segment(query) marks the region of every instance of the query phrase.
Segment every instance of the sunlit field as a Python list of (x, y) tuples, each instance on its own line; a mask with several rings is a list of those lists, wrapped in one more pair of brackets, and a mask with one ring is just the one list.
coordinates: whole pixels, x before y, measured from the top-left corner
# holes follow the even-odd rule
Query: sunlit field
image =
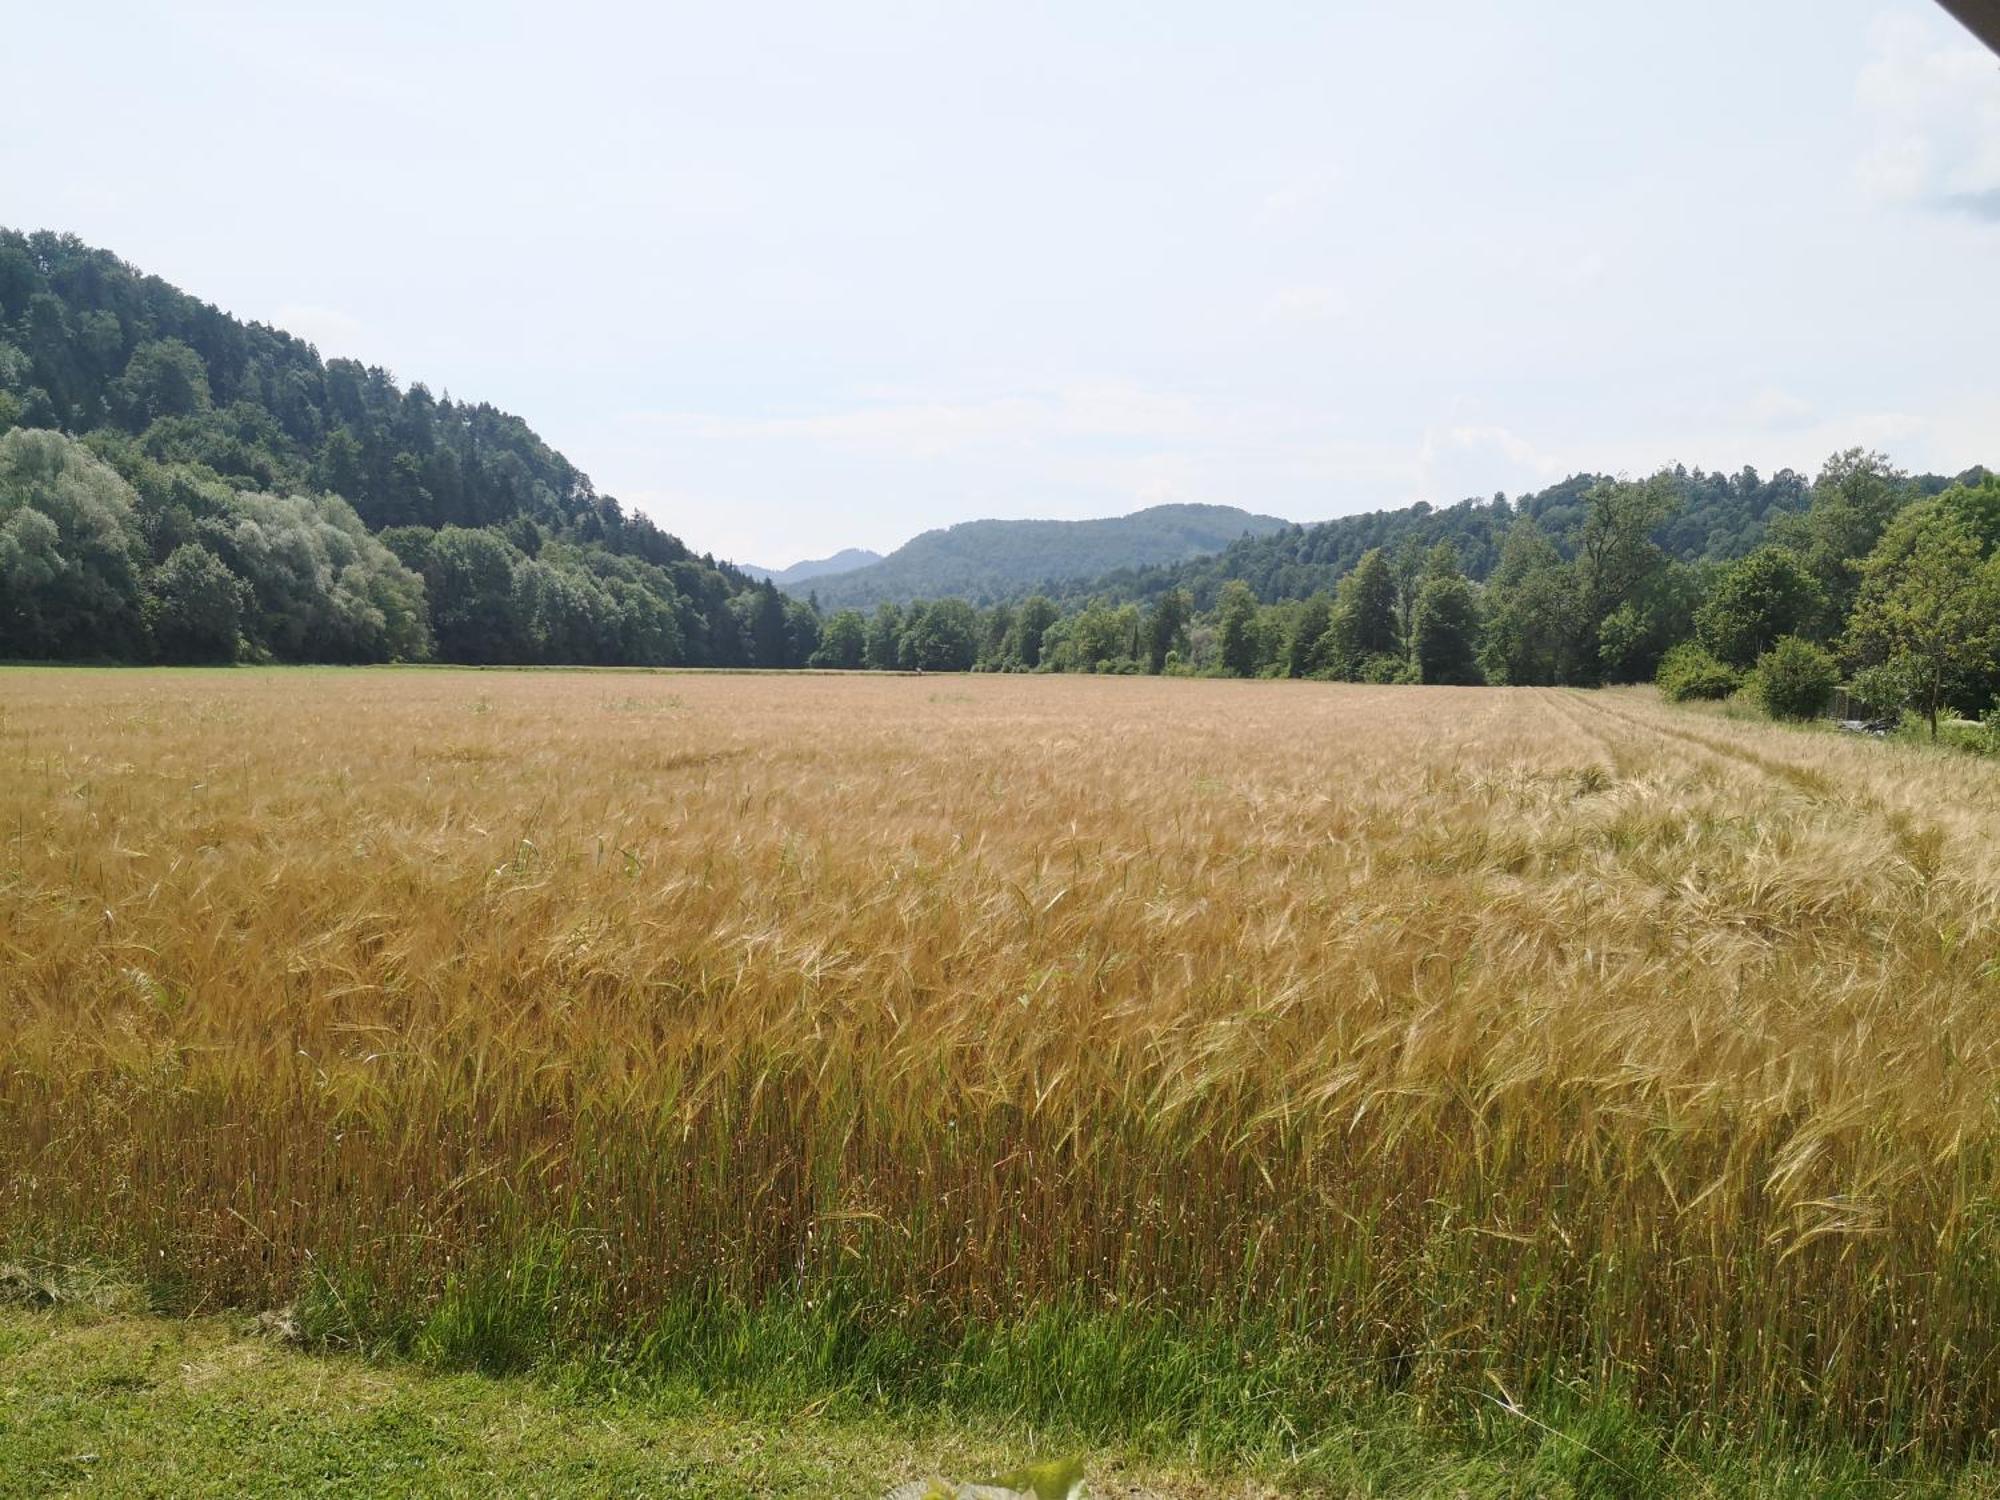
[(291, 1309), (309, 1337), (512, 1367), (571, 1352), (718, 1381), (782, 1356), (827, 1380), (941, 1391), (991, 1377), (1017, 1411), (1200, 1427), (1205, 1412), (1282, 1431), (1370, 1392), (1464, 1423), (1577, 1399), (1616, 1401), (1706, 1435), (1788, 1432), (1947, 1455), (1981, 1446), (2000, 1406), (2000, 775), (1988, 764), (1664, 707), (1650, 694), (1085, 678), (870, 678), (412, 671), (8, 671), (0, 689), (0, 1247), (127, 1268), (173, 1308)]

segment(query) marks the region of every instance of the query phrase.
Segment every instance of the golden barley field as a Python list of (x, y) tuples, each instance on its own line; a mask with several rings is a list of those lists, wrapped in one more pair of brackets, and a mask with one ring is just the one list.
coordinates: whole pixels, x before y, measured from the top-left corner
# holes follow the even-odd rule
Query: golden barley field
[(833, 1294), (862, 1322), (997, 1327), (1045, 1308), (1242, 1332), (1246, 1369), (1280, 1345), (1433, 1405), (1597, 1387), (1705, 1429), (1785, 1424), (1943, 1450), (1978, 1445), (2000, 1415), (2000, 779), (1990, 764), (1664, 707), (1648, 692), (1385, 688), (1218, 681), (342, 671), (35, 671), (0, 673), (0, 1245), (128, 1265), (185, 1307), (269, 1307), (307, 1297), (360, 1325), (448, 1306), (469, 1287), (546, 1276), (538, 1339), (636, 1339), (671, 1307)]

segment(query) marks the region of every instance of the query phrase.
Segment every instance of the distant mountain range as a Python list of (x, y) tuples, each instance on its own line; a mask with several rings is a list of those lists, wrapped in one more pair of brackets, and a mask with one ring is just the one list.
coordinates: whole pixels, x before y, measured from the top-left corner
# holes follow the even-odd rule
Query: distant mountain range
[(781, 569), (772, 569), (750, 564), (736, 564), (737, 570), (761, 581), (767, 579), (782, 588), (829, 575), (851, 571), (882, 560), (882, 554), (863, 548), (846, 548), (827, 558), (802, 561)]
[(956, 595), (977, 602), (1017, 596), (1044, 585), (1053, 591), (1070, 582), (1118, 570), (1173, 563), (1217, 552), (1243, 537), (1273, 535), (1292, 523), (1222, 505), (1173, 504), (1151, 507), (1121, 517), (1078, 521), (1042, 520), (977, 520), (923, 533), (877, 562), (788, 582), (781, 574), (775, 581), (797, 593), (804, 582), (825, 609), (872, 607), (880, 603)]

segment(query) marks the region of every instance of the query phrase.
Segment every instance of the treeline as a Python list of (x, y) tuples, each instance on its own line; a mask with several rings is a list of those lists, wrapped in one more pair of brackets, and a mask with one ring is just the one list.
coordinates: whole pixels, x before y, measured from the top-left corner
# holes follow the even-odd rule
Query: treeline
[[(732, 589), (719, 573), (691, 559), (662, 565), (546, 533), (524, 517), (504, 528), (402, 526), (372, 533), (346, 499), (324, 494), (283, 495), (235, 488), (199, 464), (154, 463), (122, 446), (21, 427), (0, 435), (0, 659), (208, 662), (253, 661), (352, 663), (435, 660), (470, 663), (803, 666), (819, 642), (814, 610), (765, 584)], [(107, 445), (121, 461), (116, 467), (99, 453)]]
[[(740, 572), (702, 556), (606, 495), (519, 419), (487, 405), (459, 403), (350, 360), (322, 361), (310, 345), (279, 330), (242, 322), (71, 237), (0, 230), (0, 433), (29, 428), (74, 439), (79, 451), (41, 443), (12, 447), (0, 503), (0, 581), (0, 655), (149, 659), (223, 658), (231, 606), (242, 623), (239, 655), (284, 660), (379, 660), (433, 653), (444, 659), (776, 666), (771, 619), (786, 609)], [(204, 632), (149, 628), (191, 602), (202, 579), (212, 582)], [(80, 541), (73, 507), (49, 494), (50, 483), (80, 487), (103, 526)], [(285, 565), (304, 581), (280, 590), (258, 537), (281, 537)], [(363, 603), (368, 588), (402, 590), (398, 604)], [(413, 577), (419, 577), (415, 628), (402, 628)], [(397, 538), (389, 553), (365, 542), (372, 532)]]
[(1677, 470), (1640, 481), (1599, 481), (1581, 493), (1554, 536), (1532, 512), (1515, 513), (1482, 579), (1465, 562), (1466, 542), (1411, 527), (1305, 597), (1262, 602), (1247, 579), (1226, 579), (1209, 607), (1180, 585), (1141, 601), (1103, 595), (1078, 603), (1039, 595), (982, 609), (955, 598), (826, 613), (765, 583), (739, 586), (695, 558), (656, 563), (517, 517), (501, 527), (395, 525), (374, 533), (344, 497), (242, 489), (200, 462), (157, 460), (115, 428), (79, 438), (18, 427), (0, 435), (0, 656), (18, 659), (533, 663), (1200, 674), (1391, 682), (1591, 685), (1656, 677), (1672, 697), (1728, 695), (1749, 685), (1775, 713), (1816, 713), (1843, 680), (1869, 713), (1981, 709), (2000, 692), (2000, 483), (1978, 470), (1952, 485), (1907, 476), (1876, 455), (1850, 451), (1829, 461), (1803, 501), (1768, 518), (1767, 539), (1734, 561), (1681, 561), (1658, 539), (1673, 530), (1686, 490)]
[(1366, 552), (1332, 592), (1265, 605), (1242, 580), (1227, 580), (1213, 609), (1202, 612), (1188, 589), (1170, 588), (1147, 603), (1099, 597), (1070, 608), (1044, 594), (980, 609), (958, 599), (880, 605), (870, 614), (845, 609), (826, 619), (810, 665), (833, 668), (1010, 671), (1297, 677), (1378, 682), (1483, 682), (1483, 592), (1466, 576), (1450, 543), (1421, 550), (1406, 545), (1393, 554), (1379, 548)]
[[(824, 621), (811, 665), (843, 668), (1205, 674), (1376, 682), (1587, 686), (1658, 679), (1671, 696), (1725, 696), (1749, 686), (1773, 713), (1819, 713), (1844, 680), (1861, 706), (1885, 714), (1983, 708), (2000, 690), (2000, 480), (1978, 469), (1953, 482), (1907, 475), (1879, 455), (1854, 450), (1834, 456), (1794, 503), (1766, 506), (1757, 546), (1728, 561), (1679, 559), (1661, 538), (1683, 534), (1688, 474), (1673, 469), (1640, 481), (1598, 480), (1558, 505), (1515, 511), (1492, 554), (1467, 567), (1467, 538), (1406, 527), (1395, 544), (1367, 547), (1331, 584), (1301, 597), (1262, 602), (1249, 579), (1225, 578), (1206, 608), (1193, 588), (1176, 584), (1143, 601), (1103, 594), (1079, 604), (1042, 595), (981, 610), (956, 599), (839, 613)], [(1496, 506), (1467, 506), (1426, 515), (1458, 518)]]
[(2000, 479), (1981, 471), (1933, 494), (1871, 455), (1848, 454), (1830, 464), (1805, 515), (1775, 531), (1772, 541), (1705, 581), (1686, 635), (1663, 656), (1656, 678), (1669, 698), (1722, 698), (1745, 692), (1776, 718), (1810, 718), (1825, 712), (1844, 683), (1852, 715), (1876, 717), (1890, 726), (1914, 716), (1937, 739), (1941, 720), (1952, 714), (1981, 716), (1978, 749), (2000, 750), (2000, 720), (1993, 711), (2000, 689)]
[(320, 356), (290, 334), (236, 320), (70, 237), (0, 231), (0, 659), (407, 661), (1272, 675), (1368, 681), (1575, 684), (1657, 678), (1674, 697), (1752, 690), (1775, 712), (1816, 712), (1842, 681), (1862, 708), (1887, 716), (1984, 708), (2000, 689), (2000, 487), (1984, 472), (1911, 478), (1872, 453), (1838, 454), (1814, 480), (1672, 469), (1638, 482), (1580, 476), (1526, 497), (1379, 512), (1237, 540), (1218, 554), (981, 608), (953, 598), (830, 613), (704, 557), (616, 503), (512, 415), (400, 387), (385, 371)]

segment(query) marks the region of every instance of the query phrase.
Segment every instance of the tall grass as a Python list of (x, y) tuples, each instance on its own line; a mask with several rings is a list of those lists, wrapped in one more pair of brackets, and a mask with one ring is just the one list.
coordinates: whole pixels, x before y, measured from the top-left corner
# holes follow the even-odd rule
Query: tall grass
[(1185, 1421), (1212, 1409), (1282, 1430), (1356, 1391), (1394, 1390), (1444, 1418), (1608, 1394), (1706, 1436), (1791, 1431), (1950, 1454), (1984, 1443), (2000, 1407), (2000, 778), (1989, 766), (1709, 718), (1634, 695), (1069, 679), (971, 679), (946, 700), (917, 680), (355, 673), (31, 673), (0, 680), (0, 1239), (130, 1264), (180, 1306), (303, 1304), (315, 1329), (502, 1368), (582, 1347), (715, 1379), (769, 1340), (835, 1378), (950, 1389), (1007, 1351), (1022, 1407)]

